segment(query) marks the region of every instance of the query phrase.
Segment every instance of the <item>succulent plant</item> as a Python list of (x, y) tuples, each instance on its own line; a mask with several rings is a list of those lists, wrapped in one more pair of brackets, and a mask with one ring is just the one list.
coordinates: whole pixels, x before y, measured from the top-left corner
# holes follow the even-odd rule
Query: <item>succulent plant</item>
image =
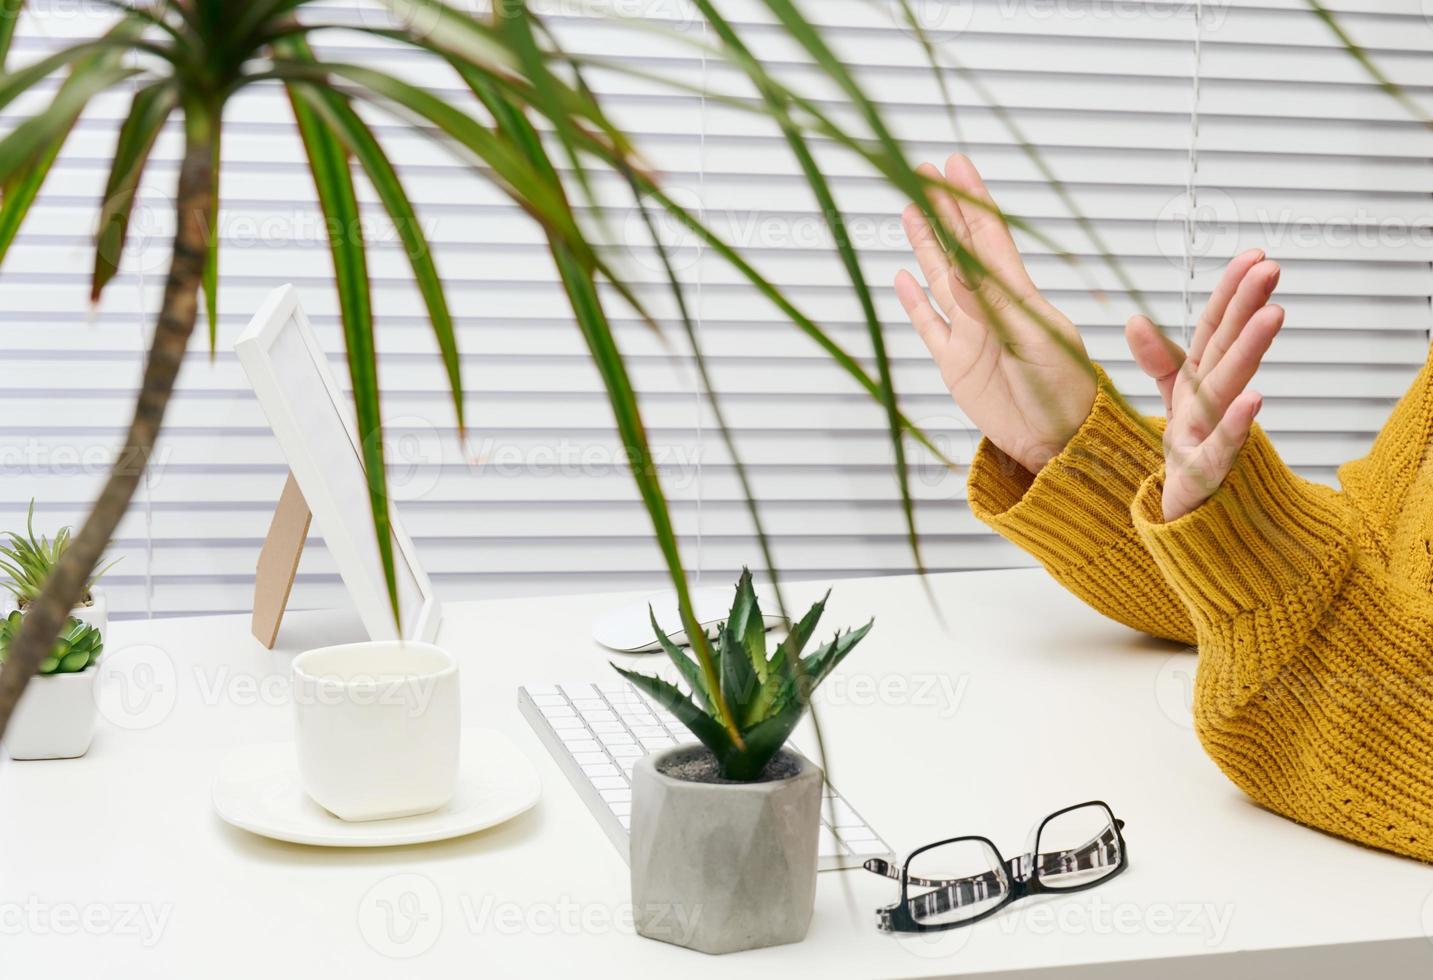
[[(786, 741), (805, 712), (815, 689), (871, 629), (873, 620), (861, 628), (836, 634), (831, 641), (803, 657), (802, 652), (813, 635), (831, 592), (815, 604), (768, 656), (765, 625), (749, 570), (743, 568), (727, 620), (718, 627), (716, 641), (710, 649), (719, 690), (713, 691), (703, 668), (670, 640), (651, 615), (652, 625), (662, 647), (679, 671), (691, 694), (660, 678), (626, 670), (613, 664), (614, 669), (672, 713), (702, 743), (715, 754), (722, 777), (733, 781), (755, 781)], [(733, 726), (722, 722), (722, 710), (729, 712)]]
[[(23, 607), (39, 596), (49, 575), (70, 543), (72, 529), (68, 526), (60, 528), (52, 540), (35, 534), (33, 526), (34, 502), (32, 497), (27, 514), (26, 532), (23, 536), (16, 532), (4, 532), (10, 542), (8, 546), (0, 545), (0, 570), (7, 575), (9, 580), (1, 584), (14, 595), (19, 605)], [(94, 572), (86, 583), (81, 602), (90, 602), (93, 585), (115, 562), (111, 562)]]
[[(103, 651), (102, 636), (100, 630), (77, 618), (70, 617), (50, 651), (41, 662), (37, 673), (43, 675), (80, 672), (94, 665)], [(7, 660), (10, 643), (19, 632), (23, 616), (21, 612), (14, 610), (0, 622), (0, 666)]]

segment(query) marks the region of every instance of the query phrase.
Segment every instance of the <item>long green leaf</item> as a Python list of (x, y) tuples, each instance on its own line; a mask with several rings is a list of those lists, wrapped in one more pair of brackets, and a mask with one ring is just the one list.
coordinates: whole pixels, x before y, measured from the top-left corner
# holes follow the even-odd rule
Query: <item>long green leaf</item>
[(381, 423), (380, 401), (366, 250), (362, 236), (361, 217), (351, 171), (341, 143), (304, 99), (295, 94), (290, 85), (290, 100), (327, 223), (338, 291), (362, 456), (367, 477), (370, 503), (385, 580), (395, 624), (401, 636), (402, 623), (398, 596)]
[(455, 329), (431, 249), (415, 210), (394, 167), (369, 127), (347, 101), (336, 92), (304, 85), (296, 87), (301, 96), (305, 97), (364, 168), (370, 182), (377, 192), (401, 239), (431, 323), (447, 375), (460, 435), (466, 432), (461, 362)]
[(175, 88), (167, 79), (140, 88), (134, 95), (129, 112), (119, 131), (99, 217), (90, 301), (97, 303), (105, 286), (118, 271), (125, 245), (135, 197), (154, 143), (178, 100)]

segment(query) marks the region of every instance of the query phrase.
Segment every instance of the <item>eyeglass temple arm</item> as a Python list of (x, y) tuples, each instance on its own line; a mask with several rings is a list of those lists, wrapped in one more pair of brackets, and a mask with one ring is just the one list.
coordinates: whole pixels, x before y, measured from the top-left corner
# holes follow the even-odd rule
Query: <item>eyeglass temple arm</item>
[[(1042, 872), (1061, 873), (1104, 866), (1109, 859), (1109, 850), (1118, 840), (1117, 832), (1123, 829), (1125, 821), (1117, 819), (1115, 828), (1107, 829), (1084, 844), (1072, 849), (1042, 854), (1021, 855), (1006, 862), (1005, 873), (1019, 881), (1029, 876), (1024, 870), (1034, 865)], [(907, 876), (907, 883), (939, 889), (909, 900), (911, 907), (927, 914), (937, 914), (990, 898), (1001, 884), (1001, 875), (993, 870), (981, 874), (957, 879), (931, 879), (914, 876)], [(863, 863), (866, 870), (896, 880), (901, 879), (901, 870), (883, 859), (875, 858)]]

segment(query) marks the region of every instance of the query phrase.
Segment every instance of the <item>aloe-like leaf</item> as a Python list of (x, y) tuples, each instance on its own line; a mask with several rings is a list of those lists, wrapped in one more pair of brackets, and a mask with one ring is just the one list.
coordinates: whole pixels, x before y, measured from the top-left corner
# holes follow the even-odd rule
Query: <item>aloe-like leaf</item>
[(805, 689), (803, 696), (809, 698), (811, 693), (825, 678), (867, 634), (874, 625), (873, 619), (863, 626), (838, 635), (829, 643), (819, 648), (810, 655), (801, 661), (802, 685)]
[[(466, 431), (461, 363), (454, 325), (430, 246), (414, 208), (395, 169), (370, 128), (343, 96), (331, 90), (302, 86), (298, 90), (323, 117), (364, 169), (401, 239), (429, 317), (448, 379), (460, 435)], [(310, 52), (304, 47), (301, 57), (310, 57)], [(295, 45), (304, 43), (296, 38)]]
[(732, 752), (722, 760), (722, 773), (726, 778), (742, 781), (750, 781), (758, 778), (768, 763), (781, 749), (787, 741), (804, 714), (805, 706), (800, 700), (792, 698), (776, 713), (743, 732), (745, 748), (739, 752)]
[(796, 674), (803, 649), (814, 634), (831, 593), (829, 588), (824, 597), (811, 607), (798, 623), (793, 624), (787, 635), (778, 646), (768, 665), (765, 678), (755, 697), (748, 706), (746, 724), (752, 724), (762, 719), (785, 697), (795, 692)]
[(708, 691), (699, 666), (676, 645), (672, 642), (665, 631), (656, 621), (654, 612), (649, 604), (649, 618), (655, 635), (661, 647), (681, 674), (685, 682), (697, 698), (710, 710), (713, 704), (713, 700)]
[(749, 658), (742, 639), (734, 630), (732, 622), (728, 621), (720, 628), (718, 641), (720, 645), (719, 663), (722, 692), (726, 702), (744, 723), (746, 706), (754, 696), (758, 685), (758, 677)]
[(733, 635), (740, 644), (758, 684), (765, 680), (767, 669), (765, 622), (754, 587), (750, 570), (744, 566), (736, 588), (736, 595), (729, 618), (728, 625)]
[(167, 79), (140, 88), (134, 95), (129, 112), (119, 130), (99, 217), (90, 301), (98, 301), (103, 289), (118, 271), (127, 237), (127, 232), (138, 187), (154, 144), (170, 113), (177, 104), (177, 91)]
[(16, 26), (24, 6), (25, 0), (0, 0), (0, 72), (5, 69)]
[[(310, 165), (322, 211), (334, 232), (329, 237), (344, 333), (361, 450), (368, 483), (370, 506), (394, 623), (402, 634), (382, 434), (378, 378), (366, 250), (361, 228), (361, 215), (349, 166), (342, 145), (306, 101), (290, 91), (290, 101)], [(292, 39), (277, 44), (279, 48), (292, 43)]]
[(689, 731), (721, 760), (729, 756), (733, 749), (733, 743), (722, 725), (695, 705), (689, 698), (673, 685), (659, 678), (630, 671), (613, 664), (613, 668), (636, 687), (650, 696), (659, 705), (672, 713)]

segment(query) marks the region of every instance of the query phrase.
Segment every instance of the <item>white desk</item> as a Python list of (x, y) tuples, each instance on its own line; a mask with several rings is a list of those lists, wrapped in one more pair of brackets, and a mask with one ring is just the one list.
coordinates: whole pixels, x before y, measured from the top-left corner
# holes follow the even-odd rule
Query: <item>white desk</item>
[[(859, 871), (821, 874), (814, 924), (805, 943), (716, 958), (636, 938), (629, 932), (627, 869), (517, 711), (514, 690), (519, 683), (603, 678), (609, 668), (588, 637), (589, 621), (617, 599), (598, 596), (450, 604), (439, 641), (462, 657), (466, 721), (505, 729), (533, 757), (545, 783), (537, 809), (499, 829), (447, 843), (364, 851), (329, 850), (276, 843), (226, 827), (209, 808), (213, 765), (231, 746), (288, 737), (287, 662), (298, 648), (362, 637), (355, 616), (304, 613), (290, 618), (273, 653), (259, 647), (239, 617), (115, 624), (110, 653), (135, 663), (135, 731), (104, 723), (86, 759), (0, 767), (0, 977), (112, 978), (613, 977), (820, 977), (1017, 976), (1062, 966), (1061, 977), (1345, 977), (1355, 968), (1377, 977), (1433, 976), (1433, 869), (1331, 839), (1254, 808), (1203, 756), (1188, 725), (1183, 692), (1194, 657), (1105, 622), (1034, 571), (947, 575), (932, 580), (952, 632), (944, 635), (913, 578), (838, 582), (823, 628), (878, 619), (870, 637), (823, 688), (823, 719), (835, 783), (899, 851), (961, 832), (986, 834), (1015, 854), (1035, 819), (1064, 804), (1101, 796), (1126, 820), (1131, 870), (1101, 888), (1051, 901), (1021, 903), (976, 926), (923, 940), (878, 935), (871, 910), (891, 900), (894, 885)], [(382, 916), (396, 907), (416, 913), (387, 934)], [(793, 586), (798, 602), (818, 590)]]

